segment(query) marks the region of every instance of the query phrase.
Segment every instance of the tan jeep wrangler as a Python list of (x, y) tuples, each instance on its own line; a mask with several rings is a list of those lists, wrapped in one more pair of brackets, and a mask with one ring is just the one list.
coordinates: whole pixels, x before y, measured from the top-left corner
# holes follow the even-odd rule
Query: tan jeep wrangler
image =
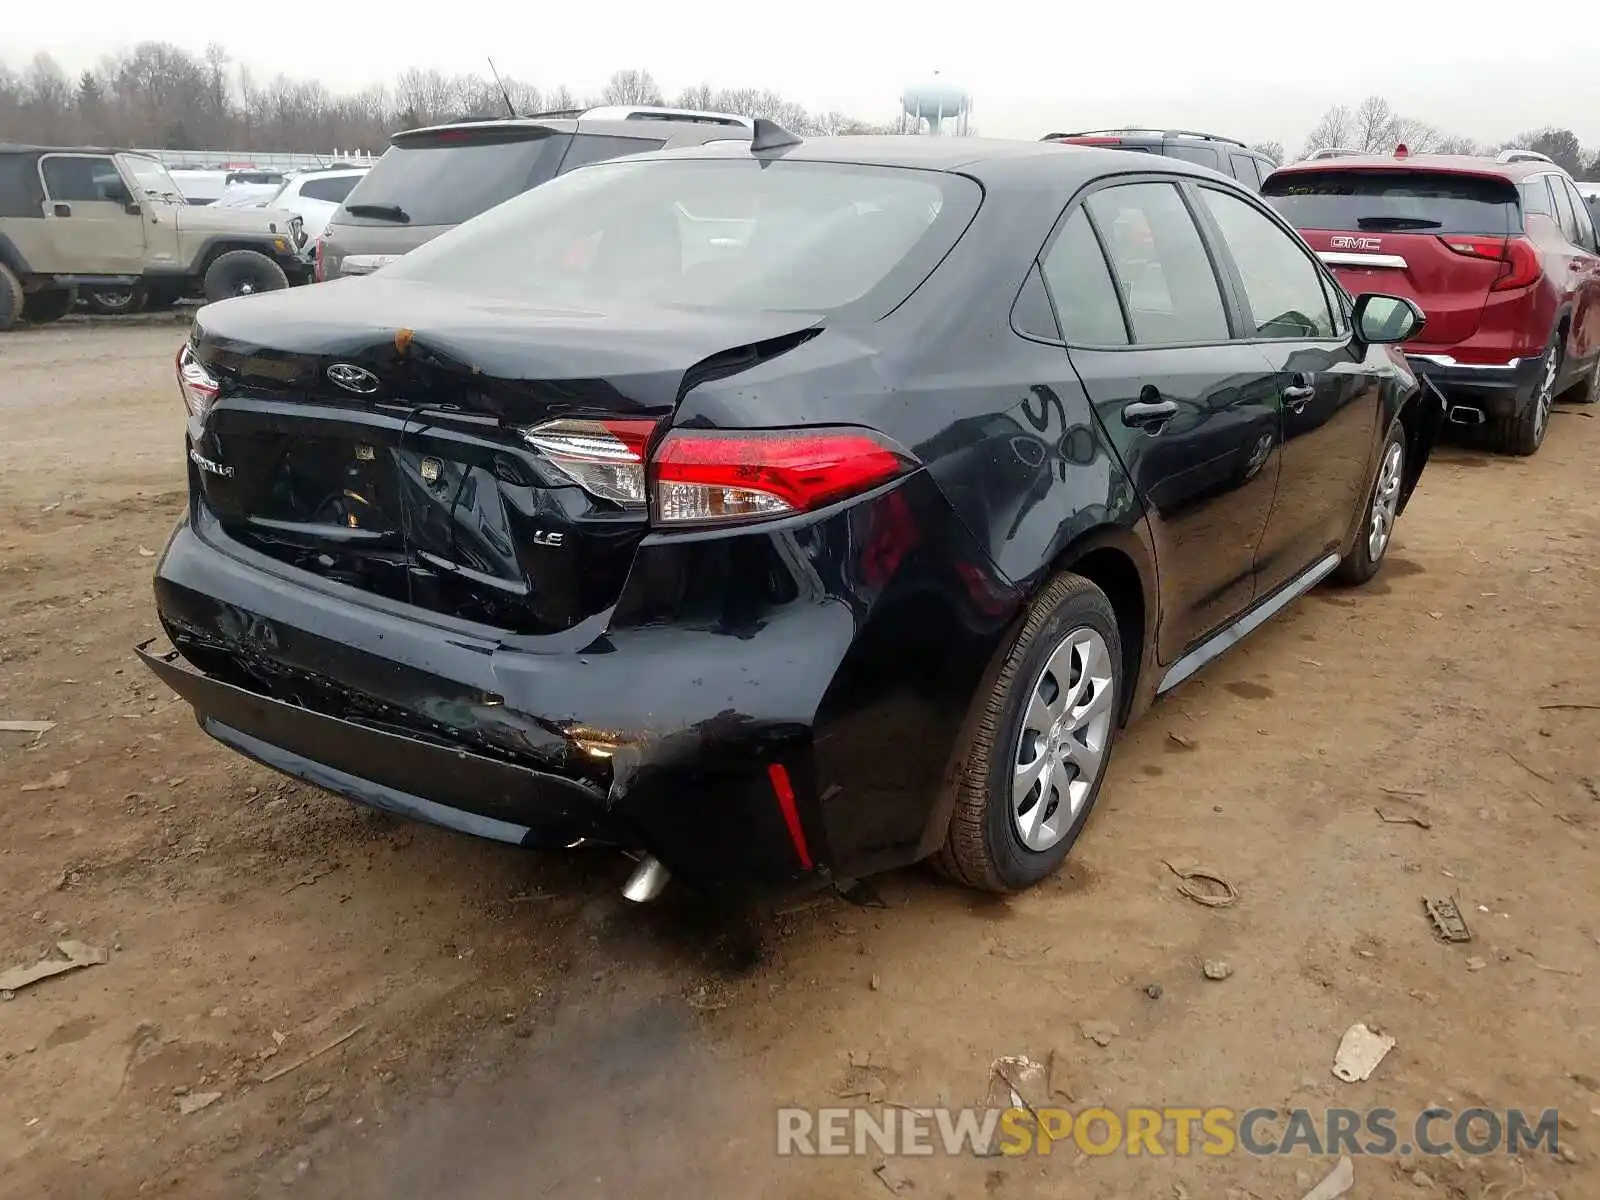
[(70, 312), (80, 290), (100, 297), (102, 311), (169, 307), (185, 295), (199, 294), (209, 301), (282, 288), (309, 278), (309, 265), (300, 252), (305, 240), (300, 217), (273, 209), (189, 207), (161, 162), (141, 154), (108, 150), (58, 149), (0, 144), (0, 332), (20, 321), (49, 322)]

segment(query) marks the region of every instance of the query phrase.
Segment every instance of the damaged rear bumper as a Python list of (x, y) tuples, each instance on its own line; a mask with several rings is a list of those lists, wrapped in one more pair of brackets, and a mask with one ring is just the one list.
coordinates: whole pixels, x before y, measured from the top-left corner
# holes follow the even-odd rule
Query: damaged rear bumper
[[(619, 606), (560, 634), (528, 639), (428, 613), (298, 572), (229, 539), (201, 504), (175, 530), (156, 568), (157, 614), (177, 654), (138, 651), (145, 665), (191, 705), (204, 732), (250, 758), (351, 800), (471, 834), (534, 847), (599, 842), (654, 855), (678, 880), (723, 892), (772, 892), (903, 865), (929, 852), (942, 838), (937, 800), (955, 734), (979, 677), (1016, 610), (1017, 592), (991, 574), (927, 480), (915, 477), (897, 489), (809, 521), (731, 537), (666, 539), (642, 545)], [(926, 530), (942, 539), (932, 560), (964, 564), (961, 574), (895, 568)], [(729, 579), (695, 607), (694, 580)], [(678, 616), (661, 612), (661, 596), (673, 598)]]

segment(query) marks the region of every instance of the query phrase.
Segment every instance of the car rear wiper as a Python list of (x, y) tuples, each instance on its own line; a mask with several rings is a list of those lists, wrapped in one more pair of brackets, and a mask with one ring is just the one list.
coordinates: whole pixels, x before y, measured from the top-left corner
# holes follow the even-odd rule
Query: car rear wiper
[(1425, 218), (1398, 216), (1365, 216), (1358, 218), (1358, 226), (1362, 229), (1385, 229), (1398, 231), (1412, 229), (1436, 229), (1442, 227), (1442, 222)]
[(373, 217), (387, 219), (402, 223), (409, 223), (411, 217), (400, 206), (392, 204), (372, 204), (359, 203), (352, 205), (346, 204), (345, 211), (353, 215)]

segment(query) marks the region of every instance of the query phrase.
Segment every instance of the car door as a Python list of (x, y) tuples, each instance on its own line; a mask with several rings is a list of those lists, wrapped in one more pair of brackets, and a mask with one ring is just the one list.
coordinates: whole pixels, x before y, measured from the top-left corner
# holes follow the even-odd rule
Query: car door
[(1230, 283), (1250, 324), (1254, 348), (1262, 355), (1282, 399), (1282, 462), (1274, 505), (1256, 556), (1256, 595), (1266, 597), (1342, 547), (1364, 502), (1373, 459), (1380, 437), (1381, 385), (1386, 369), (1386, 347), (1368, 348), (1353, 339), (1339, 291), (1300, 238), (1261, 205), (1235, 191), (1204, 184), (1194, 186)]
[(1104, 429), (1144, 505), (1157, 554), (1160, 598), (1157, 644), (1159, 659), (1166, 664), (1246, 609), (1253, 599), (1253, 558), (1269, 514), (1279, 466), (1276, 451), (1280, 422), (1277, 393), (1259, 350), (1235, 339), (1234, 318), (1189, 204), (1171, 176), (1101, 186), (1069, 210), (1040, 261), (1074, 367)]
[(49, 264), (33, 264), (38, 271), (92, 275), (138, 275), (143, 269), (145, 254), (145, 231), (142, 211), (128, 211), (134, 197), (111, 156), (73, 153), (52, 153), (40, 157), (39, 168), (44, 193), (43, 214), (46, 219), (52, 260)]
[[(1570, 368), (1577, 366), (1569, 359), (1590, 360), (1600, 349), (1600, 247), (1587, 203), (1570, 180), (1562, 176), (1549, 176), (1552, 190), (1565, 195), (1568, 204), (1563, 207), (1561, 226), (1570, 244), (1568, 269), (1573, 305), (1568, 351)], [(1571, 227), (1569, 231), (1565, 213), (1569, 207), (1571, 212)]]

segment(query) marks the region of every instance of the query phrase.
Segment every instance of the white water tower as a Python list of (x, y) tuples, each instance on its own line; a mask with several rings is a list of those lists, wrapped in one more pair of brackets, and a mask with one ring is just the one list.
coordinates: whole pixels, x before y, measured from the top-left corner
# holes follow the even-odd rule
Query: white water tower
[[(970, 95), (966, 90), (942, 78), (935, 72), (931, 80), (905, 89), (902, 96), (901, 132), (920, 133), (925, 121), (928, 134), (936, 136), (943, 133), (943, 121), (953, 120), (956, 135), (965, 135), (968, 130), (968, 119), (972, 104)], [(913, 123), (909, 131), (906, 124), (909, 119)]]

